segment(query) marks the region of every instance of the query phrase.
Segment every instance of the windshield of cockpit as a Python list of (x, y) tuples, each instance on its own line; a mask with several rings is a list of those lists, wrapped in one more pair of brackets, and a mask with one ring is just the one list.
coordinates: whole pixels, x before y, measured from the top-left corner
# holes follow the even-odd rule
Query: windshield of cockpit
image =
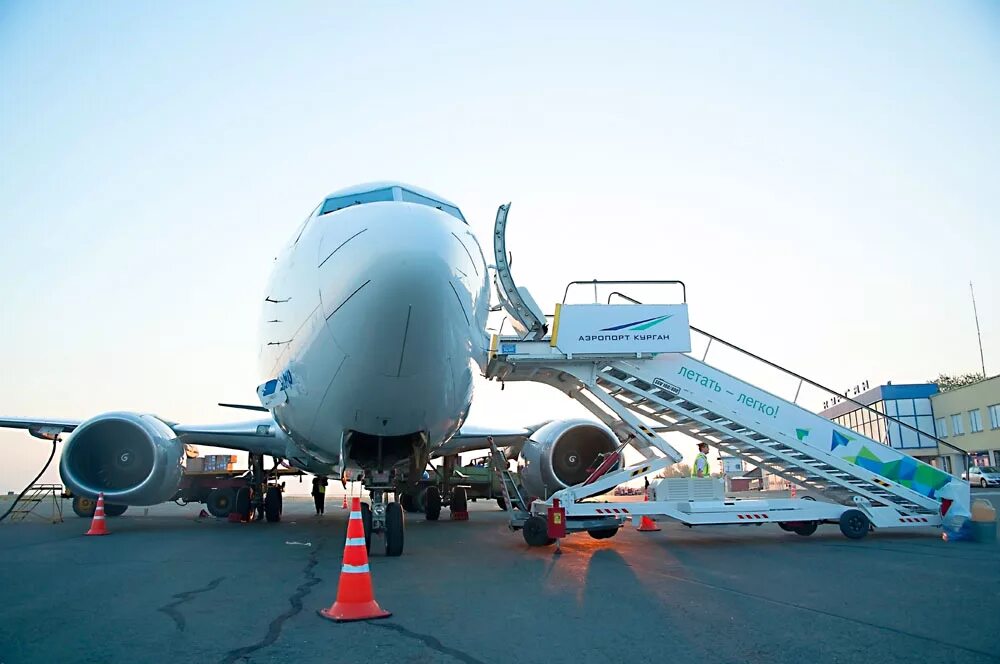
[(317, 212), (317, 217), (352, 206), (376, 202), (384, 202), (398, 200), (425, 205), (441, 210), (454, 217), (464, 222), (466, 221), (458, 208), (449, 204), (400, 187), (390, 187), (365, 192), (361, 192), (331, 197), (325, 200)]

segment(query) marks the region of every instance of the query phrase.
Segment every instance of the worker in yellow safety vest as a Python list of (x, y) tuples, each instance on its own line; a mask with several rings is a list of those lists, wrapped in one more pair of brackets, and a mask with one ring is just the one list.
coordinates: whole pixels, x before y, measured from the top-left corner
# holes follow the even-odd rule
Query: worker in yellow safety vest
[(710, 466), (707, 455), (709, 447), (706, 443), (701, 443), (697, 446), (699, 451), (695, 458), (694, 462), (691, 468), (691, 477), (705, 478), (710, 477)]

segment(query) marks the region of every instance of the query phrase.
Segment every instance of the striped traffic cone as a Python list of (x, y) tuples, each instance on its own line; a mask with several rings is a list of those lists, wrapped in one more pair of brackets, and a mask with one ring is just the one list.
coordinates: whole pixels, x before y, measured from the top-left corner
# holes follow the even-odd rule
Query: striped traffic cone
[(348, 509), (347, 499), (347, 495), (345, 494), (343, 498), (342, 507), (344, 510)]
[[(643, 515), (639, 526), (637, 529), (638, 532), (656, 532), (662, 530), (651, 517), (647, 515)], [(648, 502), (649, 497), (647, 492), (645, 495), (644, 502)]]
[(84, 535), (92, 536), (105, 535), (110, 534), (106, 526), (104, 503), (104, 496), (102, 491), (98, 497), (97, 503), (92, 521), (91, 527)]
[(329, 608), (317, 611), (322, 617), (339, 622), (373, 619), (389, 617), (391, 613), (382, 609), (374, 599), (368, 561), (364, 528), (361, 517), (360, 498), (354, 497), (352, 501), (352, 506), (348, 526), (342, 567), (336, 600)]

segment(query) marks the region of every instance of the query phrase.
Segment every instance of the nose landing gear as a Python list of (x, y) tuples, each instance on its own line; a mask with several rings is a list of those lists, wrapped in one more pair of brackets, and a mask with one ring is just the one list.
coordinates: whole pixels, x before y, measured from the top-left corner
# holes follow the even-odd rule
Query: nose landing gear
[(385, 555), (391, 557), (397, 557), (402, 554), (404, 546), (404, 535), (405, 527), (402, 507), (398, 501), (389, 501), (391, 486), (369, 486), (371, 501), (371, 506), (363, 505), (363, 522), (365, 527), (366, 545), (370, 553), (372, 535), (381, 535), (384, 541)]

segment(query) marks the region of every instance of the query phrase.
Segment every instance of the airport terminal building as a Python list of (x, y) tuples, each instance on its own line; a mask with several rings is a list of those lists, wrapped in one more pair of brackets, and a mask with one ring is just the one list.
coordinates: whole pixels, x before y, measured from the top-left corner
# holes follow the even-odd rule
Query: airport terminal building
[[(937, 434), (942, 440), (966, 451), (970, 456), (970, 463), (981, 466), (1000, 466), (1000, 374), (975, 384), (933, 395), (931, 399)], [(944, 469), (957, 474), (962, 470), (955, 470), (957, 458), (946, 459), (952, 464)], [(942, 455), (951, 456), (949, 448), (943, 448)]]
[[(867, 409), (851, 401), (842, 401), (824, 410), (820, 414), (886, 445), (893, 447), (953, 474), (960, 475), (965, 468), (960, 453), (951, 448), (938, 445), (933, 436), (970, 454), (970, 462), (981, 466), (1000, 465), (1000, 375), (975, 384), (942, 393), (934, 383), (895, 385), (888, 383), (868, 390), (854, 397), (854, 401), (866, 405)], [(914, 428), (910, 429), (889, 420), (888, 415)]]

